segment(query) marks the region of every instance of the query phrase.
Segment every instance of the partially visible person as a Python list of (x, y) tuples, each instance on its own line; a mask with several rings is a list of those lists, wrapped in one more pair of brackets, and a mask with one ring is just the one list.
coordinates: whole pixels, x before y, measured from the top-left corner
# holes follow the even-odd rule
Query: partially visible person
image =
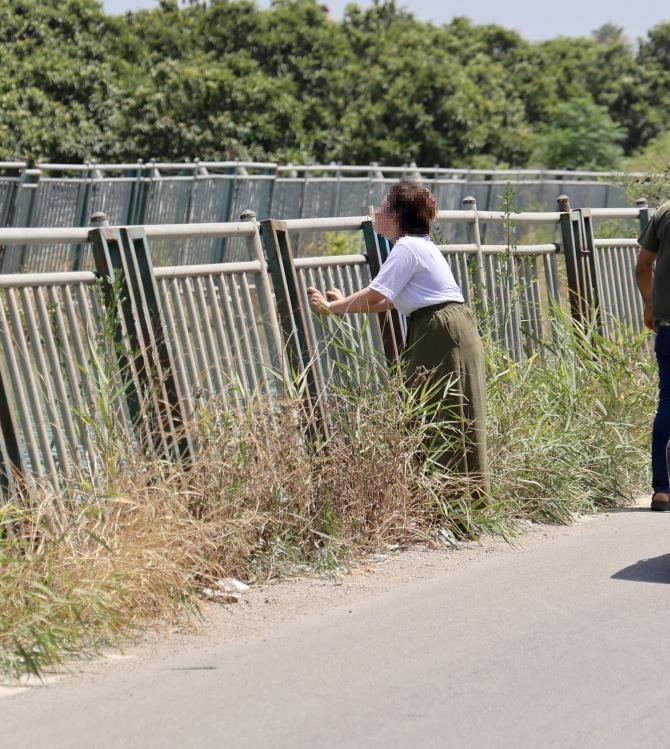
[(308, 293), (311, 306), (316, 313), (329, 314), (380, 312), (395, 308), (409, 319), (404, 363), (408, 385), (434, 384), (432, 401), (436, 406), (436, 419), (447, 421), (460, 421), (462, 440), (459, 447), (441, 452), (440, 461), (444, 467), (469, 478), (471, 497), (481, 497), (489, 493), (486, 441), (486, 391), (482, 344), (472, 312), (466, 305), (447, 261), (430, 238), (430, 227), (437, 210), (436, 202), (430, 191), (417, 183), (405, 180), (395, 185), (375, 213), (375, 230), (395, 243), (379, 273), (368, 287), (347, 297), (335, 289), (327, 291), (326, 296), (311, 286)]
[(670, 481), (668, 467), (668, 449), (670, 441), (670, 200), (658, 209), (639, 238), (640, 249), (636, 270), (637, 284), (643, 299), (644, 309), (644, 322), (647, 328), (655, 332), (655, 351), (659, 374), (659, 400), (652, 431), (652, 479), (653, 493), (651, 503), (651, 510), (670, 511)]

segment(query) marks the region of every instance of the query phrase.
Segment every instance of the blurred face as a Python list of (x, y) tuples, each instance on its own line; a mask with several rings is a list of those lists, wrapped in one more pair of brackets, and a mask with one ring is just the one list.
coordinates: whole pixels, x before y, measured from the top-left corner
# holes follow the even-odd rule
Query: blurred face
[(388, 195), (376, 210), (374, 219), (375, 231), (393, 242), (398, 239), (400, 233), (398, 223), (395, 215), (388, 207)]

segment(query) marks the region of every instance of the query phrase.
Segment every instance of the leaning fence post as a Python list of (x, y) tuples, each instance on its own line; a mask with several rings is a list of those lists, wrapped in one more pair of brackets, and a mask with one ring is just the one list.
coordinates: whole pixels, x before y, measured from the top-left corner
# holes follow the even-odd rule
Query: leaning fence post
[(310, 312), (304, 308), (301, 297), (299, 283), (285, 222), (271, 219), (261, 221), (261, 237), (273, 286), (277, 310), (284, 338), (289, 365), (289, 370), (304, 376), (306, 385), (304, 399), (305, 408), (308, 416), (309, 428), (313, 435), (328, 434), (327, 418), (322, 384), (319, 380), (315, 364), (317, 355), (314, 344), (310, 337), (306, 315)]
[(476, 250), (476, 283), (479, 291), (481, 308), (487, 327), (489, 323), (488, 293), (481, 238), (478, 212), (475, 198), (472, 196), (467, 196), (462, 200), (465, 210), (472, 211), (474, 215), (474, 219), (472, 223), (472, 235)]
[(601, 327), (599, 283), (593, 222), (590, 207), (576, 210), (581, 231), (582, 243), (579, 252), (584, 291), (583, 298), (589, 320), (593, 314), (595, 324), (600, 331)]
[(182, 408), (182, 403), (176, 381), (174, 363), (165, 336), (165, 327), (158, 289), (146, 235), (142, 227), (127, 227), (120, 230), (122, 245), (125, 254), (127, 271), (132, 279), (131, 288), (135, 297), (135, 308), (138, 314), (151, 377), (151, 385), (159, 391), (158, 405), (161, 422), (160, 427), (168, 437), (170, 449), (175, 449), (179, 458), (187, 463), (192, 462), (191, 446), (186, 430), (186, 421)]
[[(378, 315), (386, 359), (389, 365), (399, 362), (403, 347), (403, 338), (401, 322), (397, 310), (393, 309), (387, 312), (383, 312)], [(378, 274), (385, 259), (382, 254), (381, 242), (386, 240), (378, 236), (375, 232), (372, 220), (368, 220), (362, 223), (362, 230), (366, 251), (366, 255), (371, 277), (374, 279)]]
[(580, 277), (580, 258), (579, 254), (581, 246), (580, 223), (575, 213), (571, 208), (570, 201), (567, 195), (560, 195), (557, 200), (560, 214), (560, 223), (562, 236), (563, 252), (565, 258), (571, 313), (574, 320), (582, 323), (584, 319), (583, 300), (583, 289)]
[(256, 214), (251, 210), (244, 210), (240, 216), (241, 220), (253, 223), (254, 229), (253, 235), (248, 239), (252, 257), (261, 264), (260, 277), (260, 287), (257, 292), (262, 320), (265, 330), (270, 356), (275, 378), (283, 379), (285, 373), (285, 360), (283, 354), (283, 347), (280, 328), (275, 309), (272, 303), (272, 292), (267, 265), (259, 231), (259, 225), (256, 219)]
[(100, 280), (104, 307), (107, 314), (113, 321), (113, 341), (125, 398), (131, 423), (138, 429), (143, 413), (142, 401), (139, 386), (143, 368), (140, 359), (141, 346), (132, 308), (127, 276), (124, 272), (120, 257), (120, 240), (117, 232), (109, 228), (106, 215), (99, 212), (91, 217), (95, 224), (89, 235), (91, 242), (96, 272)]
[(642, 196), (635, 201), (636, 208), (638, 209), (638, 217), (640, 225), (640, 235), (646, 230), (650, 220), (650, 212), (647, 199)]
[(108, 311), (115, 316), (114, 338), (131, 421), (141, 434), (143, 425), (155, 449), (164, 451), (167, 456), (175, 455), (187, 464), (192, 456), (169, 350), (165, 341), (163, 324), (155, 279), (143, 228), (119, 229), (104, 227), (92, 230), (90, 234), (97, 273), (103, 280), (104, 303)]

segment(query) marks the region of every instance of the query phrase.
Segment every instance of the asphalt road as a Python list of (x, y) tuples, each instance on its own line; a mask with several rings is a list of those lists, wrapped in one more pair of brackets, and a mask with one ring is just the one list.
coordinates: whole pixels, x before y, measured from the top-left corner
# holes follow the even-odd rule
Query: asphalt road
[(96, 747), (180, 747), (645, 747), (670, 747), (670, 719), (665, 713), (670, 687), (670, 515), (633, 508), (593, 521), (586, 531), (564, 535), (529, 550), (483, 558), (439, 578), (397, 588), (350, 605), (300, 619), (256, 640), (182, 653), (128, 672), (112, 672), (90, 683), (75, 678), (0, 701), (0, 746), (5, 747)]

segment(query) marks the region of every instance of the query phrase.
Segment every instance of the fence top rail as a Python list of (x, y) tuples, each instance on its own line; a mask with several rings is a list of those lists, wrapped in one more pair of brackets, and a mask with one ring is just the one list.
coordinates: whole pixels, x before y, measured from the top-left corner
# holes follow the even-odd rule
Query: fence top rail
[(311, 257), (295, 258), (294, 261), (296, 268), (318, 268), (363, 265), (367, 263), (367, 257), (361, 254), (354, 254), (350, 255), (339, 255), (316, 257)]
[[(481, 250), (483, 254), (488, 254), (492, 255), (499, 254), (516, 256), (527, 255), (537, 255), (556, 254), (561, 251), (561, 245), (557, 243), (552, 243), (548, 244), (521, 245), (514, 247), (509, 247), (506, 245), (482, 245)], [(438, 245), (438, 247), (444, 254), (474, 254), (477, 250), (477, 245), (473, 244), (452, 244), (448, 245)]]
[(239, 222), (219, 223), (162, 224), (143, 226), (148, 239), (173, 239), (235, 237), (252, 237), (258, 231), (258, 224), (254, 221), (237, 221)]
[(362, 228), (362, 224), (370, 220), (370, 216), (359, 216), (355, 217), (322, 218), (304, 219), (290, 219), (282, 222), (287, 231), (313, 231), (326, 230), (339, 231), (358, 230)]
[[(195, 160), (191, 162), (167, 162), (141, 161), (122, 163), (97, 162), (93, 161), (79, 164), (56, 163), (50, 162), (36, 162), (36, 169), (48, 171), (87, 171), (91, 170), (114, 171), (126, 171), (130, 170), (137, 171), (153, 169), (164, 170), (189, 170), (196, 171), (201, 168), (232, 169), (242, 168), (251, 169), (276, 169), (278, 165), (274, 162), (242, 162), (228, 161), (220, 162)], [(20, 167), (27, 166), (24, 162), (11, 163), (12, 166)]]
[[(134, 174), (120, 174), (116, 175), (102, 174), (103, 169), (97, 167), (86, 173), (85, 169), (73, 175), (40, 176), (40, 183), (66, 184), (70, 185), (85, 182), (111, 184), (133, 183), (154, 184), (201, 181), (210, 180), (233, 181), (241, 179), (240, 174), (214, 172), (203, 170), (189, 174), (159, 174), (143, 175), (138, 172)], [(275, 180), (274, 174), (246, 174), (242, 179), (253, 182), (270, 182)], [(3, 181), (8, 178), (2, 177)], [(334, 181), (331, 179), (323, 181)]]
[[(251, 237), (258, 231), (256, 222), (248, 221), (247, 222), (213, 223), (169, 224), (146, 225), (142, 226), (148, 239), (163, 239), (168, 240), (231, 237)], [(68, 244), (84, 244), (90, 241), (90, 233), (94, 230), (89, 227), (70, 227), (66, 228), (6, 228), (0, 229), (0, 245)]]
[(160, 266), (154, 268), (156, 278), (169, 280), (179, 278), (219, 275), (227, 275), (247, 273), (259, 274), (262, 270), (261, 262), (257, 260), (241, 262), (176, 266)]
[(594, 240), (594, 248), (603, 248), (605, 249), (610, 248), (639, 247), (638, 239), (630, 238), (598, 238)]
[(81, 284), (86, 285), (94, 285), (97, 279), (97, 275), (93, 272), (87, 271), (79, 271), (77, 272), (60, 272), (0, 274), (0, 289), (24, 288), (29, 287), (43, 287), (66, 286)]
[(639, 218), (641, 208), (594, 208), (590, 210), (590, 215), (595, 218)]
[(374, 172), (391, 174), (464, 175), (486, 176), (490, 175), (507, 176), (520, 176), (592, 178), (604, 178), (621, 176), (625, 174), (638, 176), (643, 173), (604, 172), (583, 170), (510, 169), (480, 169), (437, 167), (424, 167), (413, 164), (405, 166), (388, 166), (376, 164), (365, 165), (311, 164), (283, 164), (276, 167), (278, 173), (282, 172), (320, 172), (349, 173), (353, 172), (364, 173)]
[(507, 213), (500, 211), (447, 210), (443, 210), (437, 212), (436, 221), (474, 223), (477, 218), (480, 223), (494, 223), (508, 221), (519, 223), (544, 223), (557, 224), (560, 220), (561, 212), (531, 212)]
[[(157, 224), (142, 226), (148, 239), (170, 240), (234, 237), (253, 237), (258, 230), (259, 224), (253, 220), (223, 223), (203, 223)], [(90, 241), (91, 227), (46, 227), (42, 228), (0, 228), (0, 245), (84, 244)], [(472, 224), (477, 220), (481, 223), (500, 223), (506, 221), (517, 223), (537, 224), (541, 223), (556, 224), (560, 221), (561, 212), (529, 212), (511, 213), (488, 211), (458, 210), (444, 210), (437, 213), (436, 219), (440, 221)], [(292, 219), (281, 222), (288, 231), (359, 231), (364, 223), (371, 220), (370, 216)], [(593, 217), (639, 217), (640, 208), (627, 209), (590, 209)]]
[[(420, 166), (413, 163), (406, 165), (382, 165), (374, 163), (366, 165), (336, 164), (279, 164), (275, 162), (229, 161), (208, 161), (196, 160), (183, 162), (143, 161), (113, 163), (92, 161), (83, 163), (36, 162), (36, 169), (48, 171), (68, 171), (72, 172), (93, 170), (110, 171), (139, 171), (148, 169), (173, 171), (177, 170), (222, 169), (272, 170), (276, 175), (295, 172), (306, 174), (317, 172), (338, 174), (357, 173), (363, 174), (416, 175), (456, 177), (462, 179), (471, 176), (493, 177), (554, 178), (561, 180), (607, 179), (624, 176), (643, 176), (644, 172), (634, 172), (628, 173), (613, 171), (604, 172), (583, 170), (523, 169), (480, 169), (431, 166)], [(27, 163), (20, 161), (0, 162), (0, 168), (27, 168)]]

